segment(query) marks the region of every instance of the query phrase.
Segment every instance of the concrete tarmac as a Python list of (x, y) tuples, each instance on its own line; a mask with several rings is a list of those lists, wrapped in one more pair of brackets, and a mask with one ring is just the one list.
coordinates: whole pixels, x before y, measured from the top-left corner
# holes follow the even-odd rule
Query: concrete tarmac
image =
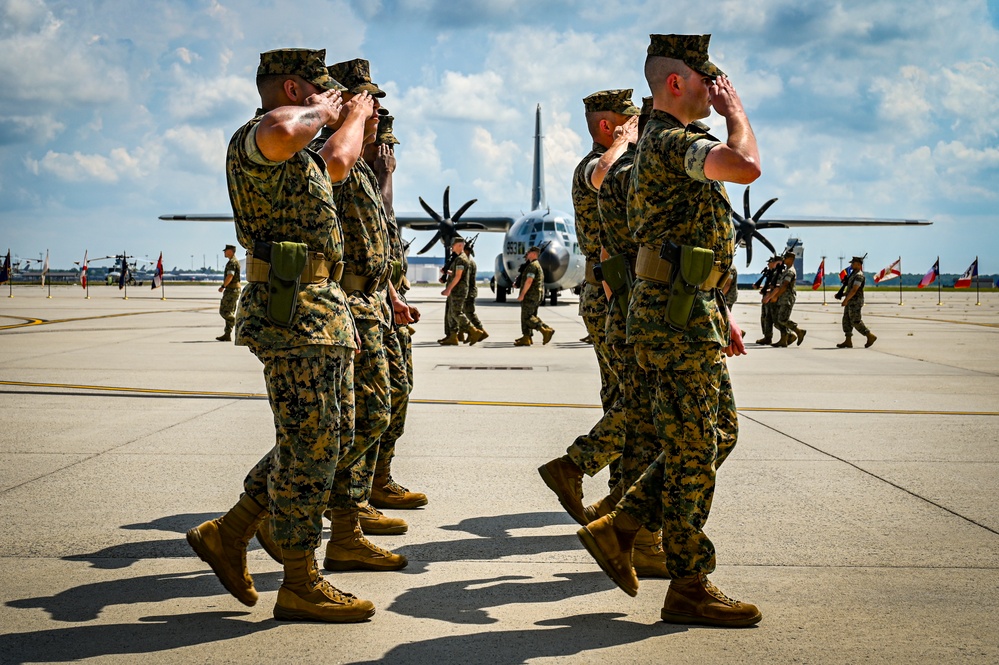
[[(478, 311), (491, 337), (473, 347), (439, 347), (444, 304), (437, 287), (417, 287), (410, 296), (424, 314), (414, 339), (416, 385), (393, 473), (399, 482), (430, 497), (425, 509), (393, 512), (409, 521), (409, 533), (371, 539), (410, 558), (405, 571), (331, 573), (333, 584), (374, 602), (378, 612), (367, 624), (339, 625), (276, 622), (271, 615), (282, 572), (253, 541), (247, 560), (262, 599), (251, 609), (232, 598), (184, 540), (185, 530), (228, 509), (237, 499), (246, 470), (273, 444), (273, 426), (259, 363), (247, 350), (213, 340), (223, 329), (214, 286), (167, 286), (167, 300), (147, 288), (93, 287), (88, 301), (79, 287), (16, 287), (10, 299), (3, 286), (0, 303), (0, 663), (81, 662), (124, 663), (550, 663), (999, 663), (999, 643), (990, 613), (999, 603), (999, 293), (966, 293), (906, 293), (869, 287), (864, 319), (880, 338), (871, 349), (839, 350), (841, 309), (833, 296), (801, 291), (794, 317), (809, 333), (800, 348), (750, 347), (749, 355), (730, 361), (740, 415), (740, 443), (722, 468), (707, 532), (719, 552), (714, 580), (728, 595), (759, 604), (764, 620), (753, 629), (731, 630), (667, 625), (658, 618), (668, 581), (643, 579), (637, 598), (627, 597), (603, 574), (575, 537), (576, 527), (535, 471), (599, 419), (597, 366), (572, 298), (539, 313), (557, 332), (548, 346), (512, 347), (519, 332), (519, 308), (489, 302), (483, 289)], [(744, 291), (735, 312), (751, 340), (759, 338), (758, 295)], [(588, 502), (607, 491), (604, 471), (583, 484)]]

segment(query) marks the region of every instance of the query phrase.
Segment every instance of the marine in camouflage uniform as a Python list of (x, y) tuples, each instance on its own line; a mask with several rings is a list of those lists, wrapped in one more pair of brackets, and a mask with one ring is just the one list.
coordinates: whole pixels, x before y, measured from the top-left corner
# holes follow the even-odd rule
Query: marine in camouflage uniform
[[(474, 250), (471, 246), (471, 243), (466, 243), (464, 250), (465, 256), (468, 262), (467, 273), (468, 289), (464, 304), (464, 313), (473, 327), (485, 332), (482, 324), (476, 313), (476, 301), (478, 292), (477, 285), (477, 266), (474, 256)], [(488, 334), (484, 334), (481, 339), (488, 337)]]
[[(413, 386), (413, 362), (410, 324), (418, 321), (419, 311), (406, 302), (405, 295), (410, 288), (406, 275), (408, 267), (405, 248), (395, 219), (392, 202), (393, 193), (392, 176), (396, 166), (393, 146), (399, 143), (393, 132), (393, 117), (382, 107), (375, 144), (366, 147), (363, 156), (375, 172), (387, 215), (393, 273), (388, 293), (393, 304), (393, 324), (385, 338), (385, 345), (389, 366), (391, 401), (391, 417), (389, 426), (382, 435), (369, 503), (376, 508), (411, 509), (426, 505), (428, 500), (425, 494), (408, 490), (394, 480), (391, 471), (397, 442), (404, 432), (410, 394)], [(389, 531), (397, 533), (399, 529), (388, 526)]]
[(240, 263), (235, 257), (235, 245), (225, 245), (224, 254), (228, 260), (224, 272), (223, 285), (218, 289), (223, 295), (220, 302), (219, 314), (225, 321), (224, 333), (215, 339), (219, 341), (231, 341), (231, 333), (235, 320), (235, 314), (240, 292)]
[[(371, 518), (375, 529), (387, 519), (368, 509), (381, 438), (391, 420), (391, 395), (389, 363), (384, 339), (391, 326), (387, 287), (391, 274), (388, 220), (375, 174), (362, 158), (354, 162), (346, 178), (333, 186), (333, 197), (342, 221), (345, 269), (341, 280), (361, 343), (360, 352), (354, 356), (354, 436), (352, 444), (341, 452), (329, 501), (331, 520), (331, 537), (327, 545), (324, 567), (329, 570), (396, 570), (407, 566), (407, 559), (371, 543), (362, 534), (361, 513)], [(378, 100), (386, 94), (370, 81), (369, 63), (361, 58), (330, 65), (328, 73), (348, 88), (343, 97), (348, 101), (365, 92), (376, 100), (365, 123), (363, 144), (374, 143), (378, 127)], [(391, 520), (396, 529), (406, 530), (405, 521)], [(325, 129), (316, 142), (322, 141), (329, 129)]]
[[(652, 35), (646, 71), (656, 104), (639, 142), (628, 195), (628, 222), (640, 249), (627, 320), (627, 341), (633, 344), (642, 382), (651, 388), (651, 406), (662, 450), (610, 514), (592, 522), (578, 532), (585, 546), (617, 584), (633, 596), (639, 590), (629, 555), (640, 525), (654, 532), (662, 526), (666, 568), (672, 581), (660, 616), (666, 621), (735, 627), (755, 624), (761, 617), (757, 607), (729, 599), (706, 579), (715, 566), (714, 546), (703, 530), (713, 496), (716, 470), (734, 445), (734, 438), (719, 435), (720, 409), (734, 409), (724, 352), (741, 352), (741, 341), (731, 341), (727, 310), (718, 288), (734, 258), (734, 232), (730, 219), (731, 207), (723, 184), (707, 174), (748, 183), (760, 174), (756, 141), (734, 89), (707, 57), (708, 36)], [(712, 250), (715, 268), (693, 298), (689, 324), (679, 331), (665, 321), (672, 275), (658, 256), (665, 241)], [(718, 141), (695, 119), (709, 115), (711, 105), (728, 121), (728, 143)]]
[(784, 268), (774, 292), (770, 296), (770, 302), (776, 302), (774, 314), (774, 324), (781, 333), (781, 338), (772, 346), (785, 347), (795, 342), (800, 346), (807, 331), (801, 328), (790, 318), (796, 299), (796, 270), (793, 265), (794, 259), (794, 251), (788, 250), (783, 256)]
[(274, 260), (284, 265), (282, 248), (274, 245), (247, 263), (248, 283), (241, 293), (235, 329), (237, 346), (245, 346), (261, 361), (276, 432), (276, 443), (247, 474), (241, 499), (227, 514), (188, 531), (187, 539), (200, 558), (208, 562), (227, 589), (243, 603), (252, 606), (258, 598), (246, 565), (246, 545), (262, 520), (267, 520), (286, 571), (274, 611), (275, 618), (357, 622), (373, 615), (375, 606), (332, 588), (316, 571), (314, 552), (321, 540), (322, 516), (342, 441), (350, 441), (344, 415), (352, 401), (350, 383), (354, 330), (345, 294), (333, 277), (342, 255), (342, 234), (331, 191), (331, 161), (338, 147), (360, 151), (360, 143), (338, 136), (315, 152), (305, 147), (321, 126), (335, 122), (356, 125), (357, 117), (340, 107), (339, 85), (328, 74), (323, 62), (325, 50), (285, 49), (262, 53), (256, 79), (264, 108), (234, 134), (227, 149), (226, 169), (238, 243), (250, 253), (257, 251), (256, 243), (300, 242), (309, 249), (308, 261), (300, 277), (295, 315), (287, 326), (272, 322), (267, 306), (282, 293), (267, 284)]
[(756, 340), (756, 344), (771, 344), (773, 340), (774, 314), (777, 302), (771, 302), (767, 296), (774, 290), (782, 268), (782, 261), (780, 256), (775, 255), (769, 258), (767, 266), (757, 284), (763, 283), (760, 288), (761, 300), (761, 326), (763, 335), (761, 339)]
[(533, 331), (537, 330), (542, 334), (543, 344), (547, 344), (550, 340), (555, 331), (542, 321), (537, 315), (539, 307), (544, 297), (544, 271), (538, 259), (540, 248), (532, 245), (527, 251), (525, 257), (527, 261), (521, 274), (521, 284), (518, 299), (521, 303), (521, 322), (522, 336), (513, 342), (515, 346), (529, 346), (533, 344)]
[[(600, 397), (605, 412), (588, 433), (578, 436), (568, 448), (565, 456), (550, 461), (537, 470), (569, 514), (578, 522), (585, 524), (582, 500), (582, 476), (593, 476), (608, 465), (612, 466), (609, 482), (612, 489), (618, 482), (617, 463), (625, 441), (625, 419), (623, 393), (624, 376), (616, 373), (620, 366), (608, 343), (606, 329), (609, 307), (603, 284), (594, 271), (602, 256), (602, 222), (598, 196), (608, 175), (636, 137), (638, 108), (631, 101), (632, 89), (598, 91), (583, 99), (588, 129), (594, 141), (592, 149), (575, 168), (572, 188), (576, 229), (580, 247), (587, 259), (586, 281), (580, 296), (580, 312), (596, 354), (601, 381)], [(622, 205), (618, 219), (627, 233), (626, 209)]]
[(485, 336), (485, 332), (472, 324), (465, 313), (465, 304), (469, 291), (469, 258), (464, 254), (465, 239), (459, 236), (452, 238), (450, 268), (447, 285), (441, 294), (446, 296), (446, 320), (445, 327), (447, 335), (437, 342), (442, 345), (451, 346), (459, 344), (458, 335), (464, 333), (469, 344), (473, 345), (479, 341)]
[(862, 319), (862, 310), (864, 303), (864, 289), (866, 278), (863, 272), (863, 258), (854, 256), (851, 260), (852, 271), (848, 278), (845, 287), (845, 295), (841, 301), (843, 309), (842, 326), (845, 336), (845, 340), (837, 345), (838, 348), (852, 348), (852, 335), (854, 328), (867, 338), (864, 348), (869, 348), (878, 338), (867, 328)]

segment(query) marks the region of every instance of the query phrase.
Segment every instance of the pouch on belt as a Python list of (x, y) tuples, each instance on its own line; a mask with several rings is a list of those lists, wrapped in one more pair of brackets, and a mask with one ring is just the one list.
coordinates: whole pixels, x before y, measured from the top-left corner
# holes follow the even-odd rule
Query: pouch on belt
[(626, 254), (619, 254), (603, 260), (600, 264), (604, 279), (614, 295), (614, 300), (622, 315), (627, 316), (632, 284), (632, 275), (630, 263)]
[(699, 287), (709, 276), (713, 267), (714, 259), (713, 250), (686, 245), (678, 248), (679, 269), (674, 271), (667, 307), (667, 322), (675, 330), (686, 331)]
[(276, 325), (283, 327), (290, 327), (297, 309), (299, 288), (302, 272), (305, 267), (308, 255), (308, 247), (305, 243), (285, 242), (271, 244), (270, 268), (268, 280), (269, 291), (267, 315), (269, 320)]

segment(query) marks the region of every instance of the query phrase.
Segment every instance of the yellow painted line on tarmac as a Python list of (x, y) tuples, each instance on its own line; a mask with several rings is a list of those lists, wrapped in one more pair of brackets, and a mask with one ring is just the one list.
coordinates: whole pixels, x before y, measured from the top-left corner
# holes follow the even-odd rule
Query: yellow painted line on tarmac
[(187, 312), (210, 310), (215, 309), (211, 307), (202, 307), (198, 308), (191, 308), (164, 310), (155, 310), (91, 316), (48, 320), (16, 316), (4, 315), (11, 318), (21, 319), (25, 323), (13, 324), (4, 326), (0, 326), (0, 331), (40, 325), (46, 325), (71, 322), (104, 319), (151, 314)]
[[(239, 399), (266, 399), (268, 395), (261, 393), (246, 393), (215, 391), (144, 388), (117, 386), (107, 386), (0, 380), (0, 386), (125, 393), (167, 395), (182, 397), (213, 397)], [(907, 415), (952, 416), (999, 416), (999, 412), (991, 411), (954, 411), (899, 409), (834, 409), (787, 407), (739, 407), (738, 411), (749, 412), (832, 414)], [(601, 405), (591, 404), (458, 400), (412, 399), (411, 404), (472, 406), (490, 406), (520, 408), (576, 409), (601, 409)]]

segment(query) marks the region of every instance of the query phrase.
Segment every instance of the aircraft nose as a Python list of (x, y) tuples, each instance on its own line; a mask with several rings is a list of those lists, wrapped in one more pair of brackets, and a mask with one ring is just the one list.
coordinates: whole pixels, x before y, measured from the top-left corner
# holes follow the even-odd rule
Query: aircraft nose
[(569, 252), (562, 244), (553, 240), (539, 257), (539, 261), (545, 273), (545, 281), (550, 283), (559, 281), (563, 276), (568, 268), (569, 262)]

